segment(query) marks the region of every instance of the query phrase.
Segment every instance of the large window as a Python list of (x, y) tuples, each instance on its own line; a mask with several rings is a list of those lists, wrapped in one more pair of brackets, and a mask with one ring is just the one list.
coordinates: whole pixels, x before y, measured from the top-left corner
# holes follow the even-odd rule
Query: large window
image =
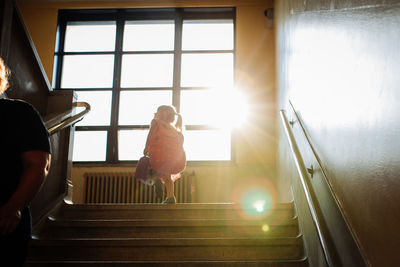
[(74, 162), (85, 162), (118, 163), (136, 161), (142, 156), (149, 125), (158, 106), (164, 104), (174, 105), (183, 117), (184, 123), (185, 147), (188, 161), (232, 161), (232, 151), (231, 129), (227, 122), (232, 111), (230, 102), (234, 97), (234, 18), (235, 10), (231, 8), (181, 8), (175, 9), (77, 10), (67, 10), (59, 12), (59, 21), (58, 40), (55, 53), (54, 88), (59, 90), (72, 89), (76, 91), (79, 100), (90, 103), (92, 110), (82, 121), (76, 124), (73, 158)]

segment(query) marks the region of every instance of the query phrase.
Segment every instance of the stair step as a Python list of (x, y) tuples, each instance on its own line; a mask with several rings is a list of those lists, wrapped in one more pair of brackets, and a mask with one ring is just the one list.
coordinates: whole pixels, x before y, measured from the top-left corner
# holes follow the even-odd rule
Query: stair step
[(54, 240), (32, 240), (32, 244), (29, 252), (29, 259), (32, 261), (49, 260), (56, 260), (71, 261), (75, 260), (86, 261), (188, 261), (217, 261), (221, 260), (228, 261), (244, 261), (248, 260), (257, 261), (277, 259), (294, 260), (302, 258), (302, 247), (301, 236), (294, 238), (260, 238), (256, 239), (242, 238), (177, 238), (171, 239), (165, 238), (143, 239), (137, 238), (115, 239), (76, 239)]
[(183, 219), (227, 219), (242, 218), (246, 219), (251, 218), (262, 218), (275, 217), (278, 219), (286, 219), (294, 217), (293, 203), (279, 203), (269, 210), (264, 212), (257, 212), (255, 208), (250, 207), (244, 208), (237, 204), (227, 203), (219, 203), (205, 204), (193, 203), (191, 204), (177, 204), (173, 205), (151, 204), (93, 204), (71, 205), (65, 204), (53, 217), (57, 219), (88, 219), (92, 220), (97, 219)]
[(31, 242), (27, 266), (91, 266), (95, 265), (99, 267), (120, 266), (245, 266), (289, 267), (309, 266), (303, 252), (302, 238), (298, 231), (298, 223), (294, 213), (293, 203), (277, 204), (266, 212), (257, 212), (255, 208), (244, 208), (237, 204), (228, 203), (196, 204), (161, 205), (157, 204), (105, 204), (71, 205), (65, 204), (34, 231), (35, 238)]
[(112, 238), (133, 237), (142, 238), (147, 237), (152, 238), (156, 237), (163, 238), (170, 238), (174, 237), (179, 238), (191, 238), (202, 237), (206, 238), (215, 237), (226, 237), (230, 236), (234, 237), (243, 236), (260, 236), (269, 237), (273, 236), (290, 237), (294, 237), (298, 235), (298, 227), (297, 218), (293, 218), (285, 221), (273, 220), (231, 220), (209, 219), (211, 220), (197, 219), (165, 220), (54, 220), (56, 221), (49, 220), (44, 227), (47, 231), (41, 231), (40, 237), (46, 239), (54, 239), (66, 237), (75, 238), (75, 237), (88, 238), (102, 237), (103, 238)]
[(108, 267), (131, 266), (146, 266), (169, 267), (185, 267), (189, 266), (194, 267), (214, 267), (212, 266), (221, 267), (304, 267), (308, 266), (307, 259), (303, 258), (298, 260), (281, 260), (259, 261), (146, 261), (148, 262), (140, 261), (120, 261), (116, 262), (114, 261), (110, 262), (104, 261), (68, 261), (70, 262), (62, 261), (48, 261), (28, 262), (24, 267), (45, 267), (49, 266), (66, 267), (76, 267), (74, 266), (90, 267), (94, 266), (99, 267)]

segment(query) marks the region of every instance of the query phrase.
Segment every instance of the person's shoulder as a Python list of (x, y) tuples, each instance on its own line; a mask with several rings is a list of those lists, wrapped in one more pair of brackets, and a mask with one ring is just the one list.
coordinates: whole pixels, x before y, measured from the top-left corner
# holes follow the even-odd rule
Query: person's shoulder
[(151, 126), (153, 127), (160, 124), (160, 121), (156, 119), (153, 119), (151, 122)]
[(17, 99), (0, 99), (10, 108), (12, 108), (20, 110), (35, 110), (35, 108), (29, 103), (23, 100)]
[(150, 126), (150, 130), (154, 131), (154, 130), (158, 128), (159, 124), (159, 121), (155, 119), (154, 118), (151, 122)]
[(34, 121), (41, 120), (41, 117), (37, 109), (31, 104), (23, 100), (15, 99), (9, 99), (7, 107), (7, 111), (11, 114), (13, 114), (14, 118), (18, 118), (22, 120), (23, 121)]

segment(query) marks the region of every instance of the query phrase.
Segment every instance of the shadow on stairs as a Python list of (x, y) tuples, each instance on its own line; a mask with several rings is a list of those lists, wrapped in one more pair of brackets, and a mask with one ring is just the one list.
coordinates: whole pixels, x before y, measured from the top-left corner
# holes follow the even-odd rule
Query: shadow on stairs
[(64, 204), (35, 229), (26, 266), (95, 266), (99, 267), (108, 266), (272, 266), (276, 267), (309, 266), (304, 255), (302, 241), (292, 203), (279, 204), (266, 215), (251, 216), (252, 210), (242, 210), (239, 205), (228, 203), (216, 203), (214, 204), (177, 204), (173, 205), (151, 204), (116, 204), (72, 205)]

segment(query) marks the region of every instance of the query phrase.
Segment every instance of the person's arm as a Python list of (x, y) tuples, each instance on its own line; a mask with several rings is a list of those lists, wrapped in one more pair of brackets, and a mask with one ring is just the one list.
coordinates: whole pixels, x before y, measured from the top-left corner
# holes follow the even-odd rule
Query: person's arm
[(151, 123), (151, 124), (148, 136), (147, 137), (145, 148), (143, 153), (145, 154), (143, 155), (147, 155), (149, 151), (149, 148), (151, 144), (151, 138), (153, 134), (154, 134), (158, 127), (158, 123), (156, 119), (153, 119)]
[(39, 190), (47, 175), (50, 167), (50, 160), (51, 156), (48, 152), (40, 151), (27, 151), (22, 153), (23, 170), (20, 182), (17, 189), (7, 202), (2, 206), (0, 206), (0, 234), (5, 235), (13, 232), (15, 229), (21, 217), (21, 210), (27, 206)]

